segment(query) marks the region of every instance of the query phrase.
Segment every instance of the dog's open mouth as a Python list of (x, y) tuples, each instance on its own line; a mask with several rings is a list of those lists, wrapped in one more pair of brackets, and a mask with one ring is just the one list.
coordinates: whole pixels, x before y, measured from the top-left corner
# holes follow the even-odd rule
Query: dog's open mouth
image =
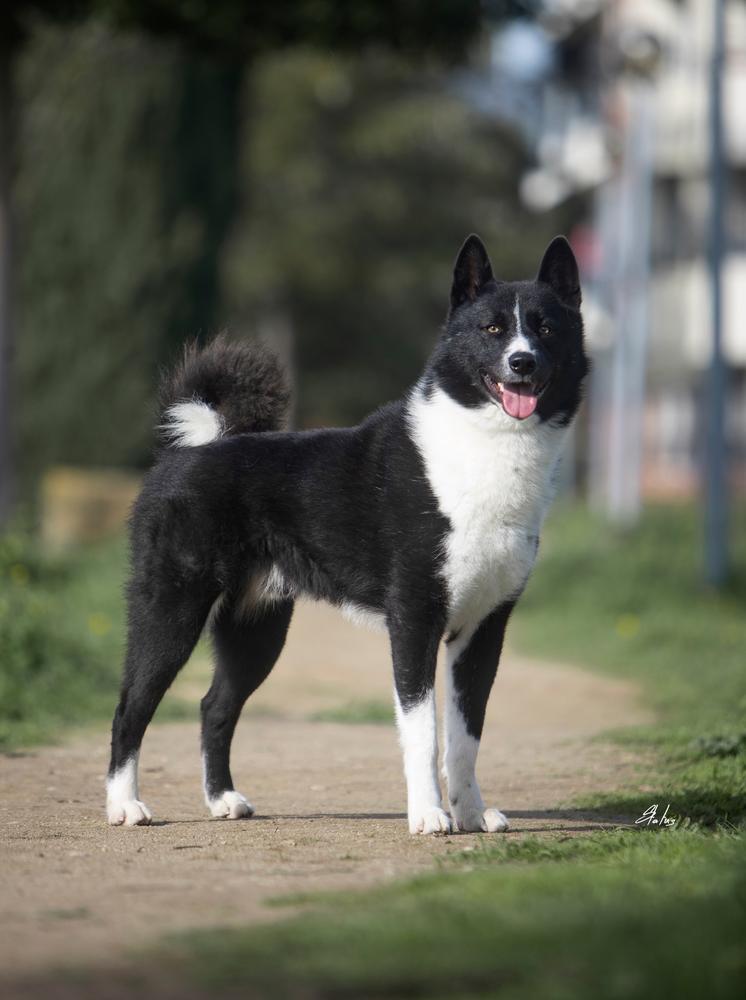
[(487, 373), (483, 373), (482, 378), (490, 397), (501, 405), (506, 414), (518, 420), (524, 420), (535, 412), (539, 399), (547, 384), (546, 382), (540, 386), (529, 383), (510, 383), (497, 381)]

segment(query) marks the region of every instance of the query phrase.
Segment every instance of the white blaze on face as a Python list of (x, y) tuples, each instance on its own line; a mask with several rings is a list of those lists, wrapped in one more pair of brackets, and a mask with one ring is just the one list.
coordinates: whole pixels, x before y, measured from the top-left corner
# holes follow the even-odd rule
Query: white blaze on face
[(516, 375), (514, 380), (510, 380), (510, 358), (517, 353), (529, 354), (534, 357), (534, 352), (529, 340), (524, 336), (521, 318), (519, 297), (516, 296), (513, 313), (515, 320), (515, 332), (512, 340), (506, 345), (504, 355), (504, 369), (506, 373), (506, 381), (501, 384), (501, 403), (506, 413), (512, 418), (520, 420), (525, 420), (535, 412), (538, 398), (534, 393), (533, 387), (529, 384), (520, 384), (521, 375)]
[(508, 345), (506, 349), (506, 358), (509, 358), (511, 354), (521, 351), (532, 353), (532, 348), (529, 341), (524, 335), (521, 318), (519, 297), (516, 296), (513, 313), (515, 320), (515, 333), (513, 338)]

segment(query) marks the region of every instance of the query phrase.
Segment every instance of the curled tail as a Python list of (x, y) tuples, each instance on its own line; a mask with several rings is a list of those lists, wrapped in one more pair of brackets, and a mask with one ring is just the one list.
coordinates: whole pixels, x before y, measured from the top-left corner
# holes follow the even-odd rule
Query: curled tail
[(221, 334), (203, 348), (194, 343), (186, 346), (181, 362), (163, 377), (160, 390), (160, 421), (158, 429), (165, 444), (171, 447), (199, 446), (228, 435), (281, 429), (286, 421), (290, 400), (289, 382), (285, 369), (275, 354), (264, 345), (254, 342), (233, 343)]

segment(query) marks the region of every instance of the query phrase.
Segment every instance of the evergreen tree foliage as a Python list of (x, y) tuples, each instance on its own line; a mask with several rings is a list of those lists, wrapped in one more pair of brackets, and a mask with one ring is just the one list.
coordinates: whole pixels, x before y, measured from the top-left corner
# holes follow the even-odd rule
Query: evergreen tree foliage
[[(76, 30), (39, 29), (22, 54), (18, 80), (21, 108), (16, 195), (18, 250), (16, 381), (17, 455), (31, 473), (52, 462), (115, 464), (142, 461), (150, 441), (151, 401), (164, 341), (190, 293), (187, 276), (202, 253), (204, 226), (196, 212), (174, 212), (169, 182), (180, 183), (180, 175), (168, 158), (176, 143), (184, 85), (183, 58), (170, 47), (115, 35), (92, 23)], [(185, 323), (184, 337), (194, 331)]]
[[(567, 226), (567, 217), (529, 215), (520, 205), (516, 187), (527, 157), (516, 135), (498, 122), (483, 117), (460, 96), (458, 73), (439, 60), (418, 60), (379, 48), (344, 54), (304, 44), (255, 57), (249, 74), (240, 58), (218, 58), (203, 37), (188, 47), (139, 33), (114, 31), (100, 18), (74, 27), (36, 23), (18, 59), (17, 279), (16, 452), (28, 485), (47, 464), (145, 465), (151, 456), (154, 391), (159, 367), (173, 359), (183, 341), (228, 327), (238, 334), (259, 332), (283, 339), (297, 371), (299, 425), (349, 422), (402, 391), (416, 376), (443, 319), (453, 258), (466, 233), (476, 229), (488, 241), (497, 273), (506, 278), (531, 274), (546, 239)], [(109, 20), (124, 17), (115, 3)]]

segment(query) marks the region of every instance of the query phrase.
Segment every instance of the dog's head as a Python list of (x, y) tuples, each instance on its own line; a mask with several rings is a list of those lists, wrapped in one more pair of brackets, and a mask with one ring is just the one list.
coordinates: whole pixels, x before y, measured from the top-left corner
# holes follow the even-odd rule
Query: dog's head
[(470, 407), (498, 405), (511, 420), (523, 421), (535, 414), (541, 420), (569, 421), (577, 409), (588, 364), (583, 345), (583, 328), (580, 310), (581, 296), (577, 264), (567, 239), (557, 236), (546, 249), (535, 281), (501, 282), (494, 277), (486, 249), (477, 235), (470, 235), (462, 247), (455, 264), (448, 317), (444, 333), (433, 357), (433, 370), (438, 384), (461, 404)]

